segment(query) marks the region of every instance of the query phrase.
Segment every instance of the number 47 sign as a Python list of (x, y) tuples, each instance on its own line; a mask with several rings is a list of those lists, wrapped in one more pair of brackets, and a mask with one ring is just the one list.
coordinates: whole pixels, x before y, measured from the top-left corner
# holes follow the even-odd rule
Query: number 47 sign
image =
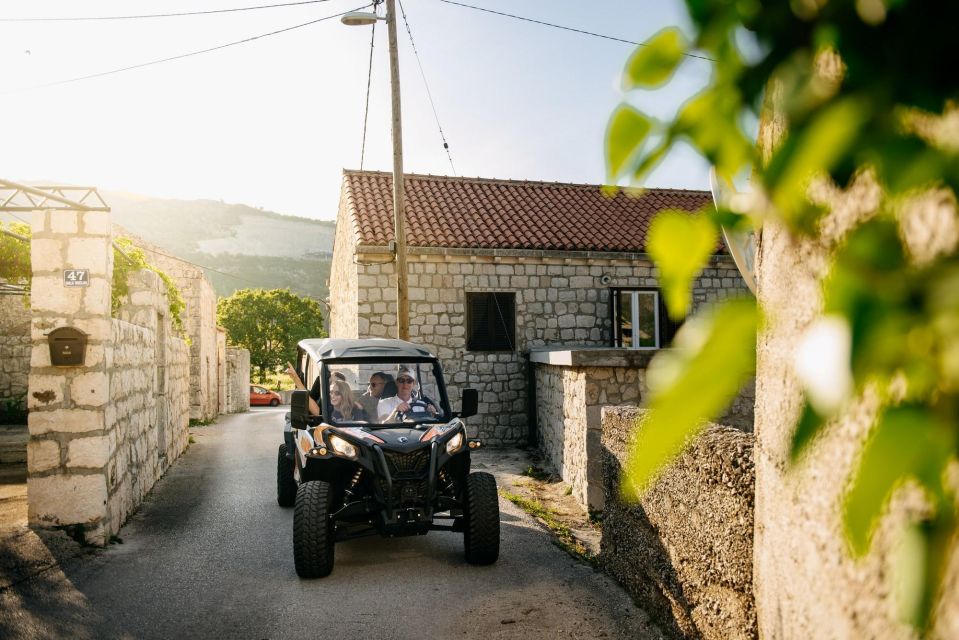
[(89, 286), (89, 275), (87, 269), (65, 269), (63, 272), (64, 281), (63, 283), (65, 287), (84, 287)]

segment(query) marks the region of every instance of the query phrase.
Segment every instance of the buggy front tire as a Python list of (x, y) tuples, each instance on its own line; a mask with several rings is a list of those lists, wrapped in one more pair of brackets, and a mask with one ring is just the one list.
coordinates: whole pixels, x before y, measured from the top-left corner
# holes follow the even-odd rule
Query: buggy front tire
[(302, 578), (311, 579), (325, 577), (332, 571), (334, 560), (334, 526), (330, 514), (332, 492), (329, 484), (322, 481), (310, 481), (300, 485), (296, 494), (293, 527), (294, 564), (297, 575)]
[(287, 458), (287, 451), (286, 444), (280, 444), (278, 449), (277, 466), (277, 503), (282, 507), (290, 507), (294, 506), (297, 490), (297, 485), (294, 477), (293, 462)]
[(498, 559), (500, 540), (500, 515), (495, 478), (490, 473), (474, 472), (467, 477), (464, 505), (464, 547), (466, 559), (470, 564), (485, 565), (492, 564)]

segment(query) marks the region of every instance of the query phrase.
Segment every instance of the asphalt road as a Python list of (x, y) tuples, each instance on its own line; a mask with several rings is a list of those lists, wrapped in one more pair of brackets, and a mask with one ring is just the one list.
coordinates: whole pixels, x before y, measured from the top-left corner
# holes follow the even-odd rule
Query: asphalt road
[(393, 539), (373, 537), (337, 544), (335, 571), (327, 578), (307, 582), (295, 576), (292, 553), (292, 509), (279, 508), (275, 499), (275, 455), (281, 439), (283, 408), (222, 417), (216, 425), (192, 429), (196, 441), (156, 486), (150, 496), (120, 532), (123, 543), (72, 561), (0, 593), (0, 638), (270, 638), (387, 638), (659, 638), (659, 632), (611, 579), (553, 545), (550, 536), (513, 505), (501, 499), (502, 542), (500, 560), (490, 567), (474, 567), (464, 561), (461, 534), (434, 532), (422, 537)]

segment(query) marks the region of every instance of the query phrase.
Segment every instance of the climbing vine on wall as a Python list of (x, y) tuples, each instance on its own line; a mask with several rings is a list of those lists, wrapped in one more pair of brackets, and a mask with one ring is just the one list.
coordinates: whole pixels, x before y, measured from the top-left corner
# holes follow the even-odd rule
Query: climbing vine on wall
[[(713, 61), (710, 84), (682, 107), (673, 121), (661, 122), (638, 108), (644, 94), (635, 93), (611, 115), (605, 140), (610, 179), (640, 183), (677, 142), (689, 143), (709, 160), (723, 181), (751, 172), (753, 187), (750, 197), (735, 197), (693, 219), (672, 214), (658, 217), (649, 230), (648, 249), (659, 266), (670, 314), (682, 317), (689, 305), (691, 280), (704, 265), (709, 251), (691, 251), (688, 247), (715, 247), (721, 227), (749, 230), (773, 218), (798, 235), (816, 236), (829, 207), (811, 201), (807, 194), (814, 179), (845, 187), (860, 179), (875, 180), (884, 194), (873, 216), (847, 232), (833, 250), (831, 271), (823, 284), (824, 310), (802, 343), (827, 345), (811, 368), (796, 367), (807, 398), (792, 440), (793, 458), (816, 454), (810, 444), (828, 423), (868, 389), (881, 397), (882, 406), (841, 507), (846, 537), (853, 554), (865, 555), (892, 492), (907, 481), (923, 489), (929, 514), (911, 526), (898, 561), (903, 612), (918, 629), (929, 629), (957, 523), (955, 487), (946, 479), (959, 446), (959, 256), (954, 245), (919, 266), (906, 245), (902, 214), (912, 197), (933, 193), (955, 212), (959, 180), (959, 142), (956, 135), (959, 76), (953, 63), (954, 24), (959, 23), (959, 3), (942, 0), (794, 0), (786, 3), (755, 0), (686, 0), (694, 32), (690, 40), (676, 28), (665, 29), (636, 50), (627, 63), (622, 84), (626, 92), (655, 89), (669, 82), (691, 51)], [(739, 381), (754, 372), (756, 336), (765, 319), (755, 304), (733, 300), (686, 324), (673, 349), (658, 356), (650, 368), (650, 420), (640, 432), (628, 471), (632, 486), (647, 487), (707, 419), (719, 414), (737, 391)], [(742, 124), (760, 117), (767, 107), (773, 106), (786, 131), (774, 149), (767, 139), (763, 158)]]
[(175, 333), (184, 339), (188, 339), (183, 323), (182, 314), (185, 309), (185, 303), (175, 282), (171, 277), (148, 262), (142, 249), (133, 244), (129, 238), (119, 237), (114, 240), (114, 263), (111, 305), (112, 314), (116, 315), (125, 297), (129, 295), (128, 278), (133, 272), (145, 269), (156, 273), (164, 283), (169, 305), (169, 310), (173, 329)]
[[(111, 311), (114, 316), (118, 313), (123, 301), (129, 294), (128, 278), (133, 272), (143, 269), (151, 270), (158, 275), (164, 283), (169, 305), (172, 326), (177, 335), (188, 340), (183, 323), (182, 314), (185, 309), (185, 303), (175, 282), (171, 277), (148, 262), (143, 251), (134, 245), (130, 238), (120, 237), (114, 241), (113, 253), (114, 265), (111, 298)], [(10, 223), (5, 225), (0, 221), (0, 229), (11, 232), (20, 238), (0, 232), (0, 277), (14, 284), (23, 285), (28, 292), (32, 275), (30, 248), (31, 229), (29, 225), (20, 223)]]
[[(21, 223), (12, 222), (7, 224), (0, 222), (0, 230), (15, 234), (0, 233), (0, 277), (10, 283), (29, 287), (31, 276), (30, 245), (29, 240), (31, 233), (29, 225)], [(28, 240), (26, 241), (13, 236), (19, 236)]]

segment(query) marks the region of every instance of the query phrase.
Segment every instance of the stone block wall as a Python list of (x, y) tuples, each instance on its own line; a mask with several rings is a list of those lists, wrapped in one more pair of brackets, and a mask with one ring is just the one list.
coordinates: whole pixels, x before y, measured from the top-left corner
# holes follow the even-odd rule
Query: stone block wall
[(216, 322), (216, 294), (202, 269), (171, 255), (118, 227), (117, 232), (132, 239), (145, 253), (148, 261), (174, 279), (186, 306), (183, 316), (184, 328), (190, 339), (191, 373), (191, 400), (190, 415), (191, 419), (211, 420), (220, 412), (219, 376), (218, 337)]
[(249, 408), (250, 356), (248, 349), (233, 347), (226, 347), (226, 361), (225, 374), (227, 399), (225, 413), (231, 413), (246, 412)]
[[(112, 421), (108, 417), (109, 393), (108, 358), (113, 339), (110, 303), (112, 260), (110, 216), (104, 212), (36, 211), (32, 215), (31, 261), (33, 270), (31, 335), (32, 343), (28, 398), (30, 441), (28, 445), (28, 520), (34, 526), (73, 526), (87, 539), (104, 544), (109, 536), (107, 509), (110, 488), (105, 468), (115, 446)], [(60, 326), (72, 326), (88, 334), (84, 367), (51, 367), (47, 333)], [(89, 287), (63, 287), (64, 268), (88, 269)]]
[[(431, 249), (413, 247), (409, 252), (410, 340), (432, 349), (442, 361), (454, 407), (458, 403), (461, 388), (474, 387), (480, 392), (479, 414), (470, 421), (471, 431), (492, 445), (513, 445), (527, 442), (529, 425), (526, 353), (536, 347), (551, 344), (606, 346), (611, 342), (610, 287), (658, 287), (657, 272), (645, 254), (516, 250)], [(360, 247), (353, 253), (336, 251), (332, 273), (345, 275), (332, 277), (330, 285), (335, 315), (332, 330), (334, 337), (396, 337), (394, 265), (389, 261), (391, 254), (382, 247)], [(471, 351), (466, 349), (466, 294), (470, 292), (514, 292), (516, 296), (516, 343), (509, 352)], [(716, 256), (694, 285), (694, 301), (699, 304), (748, 292), (730, 258)], [(356, 334), (352, 334), (353, 301), (349, 269), (356, 267)], [(346, 310), (335, 309), (341, 301)]]
[[(112, 239), (109, 212), (40, 211), (33, 214), (32, 260), (33, 264), (31, 373), (29, 378), (28, 515), (31, 525), (64, 527), (91, 544), (105, 544), (187, 443), (189, 375), (187, 344), (173, 335), (165, 289), (156, 274), (145, 270), (130, 276), (130, 293), (116, 318), (111, 318)], [(51, 367), (47, 337), (50, 330), (64, 325), (78, 328), (89, 336), (83, 366)], [(63, 287), (63, 268), (88, 268), (89, 287)]]
[(0, 408), (8, 404), (18, 409), (25, 409), (26, 405), (32, 341), (30, 333), (30, 323), (31, 319), (29, 298), (21, 295), (0, 295)]
[(531, 358), (535, 364), (537, 439), (548, 465), (572, 488), (572, 494), (583, 507), (590, 511), (601, 511), (604, 507), (601, 436), (602, 432), (601, 410), (603, 406), (639, 402), (645, 387), (645, 370), (652, 352), (617, 349), (568, 350), (556, 349), (533, 351)]
[[(331, 265), (330, 280), (328, 284), (330, 298), (329, 319), (330, 336), (341, 338), (376, 337), (390, 337), (396, 335), (387, 333), (375, 334), (369, 333), (368, 326), (365, 333), (358, 333), (358, 299), (362, 299), (367, 292), (360, 292), (357, 285), (359, 267), (355, 260), (355, 238), (354, 231), (347, 223), (341, 222), (336, 225), (333, 250), (335, 258)], [(340, 212), (344, 210), (345, 190), (341, 190)], [(387, 253), (378, 257), (378, 261), (392, 258), (392, 254)]]
[[(606, 407), (602, 415), (603, 471), (607, 505), (603, 517), (600, 564), (629, 591), (636, 601), (654, 619), (669, 638), (746, 639), (758, 637), (752, 573), (754, 497), (753, 435), (737, 429), (711, 424), (663, 473), (661, 477), (638, 502), (624, 499), (621, 490), (623, 471), (643, 410), (632, 407)], [(819, 637), (840, 637), (828, 628), (820, 629)]]
[[(530, 353), (535, 367), (535, 383), (537, 443), (548, 464), (572, 489), (572, 495), (589, 511), (598, 511), (604, 508), (601, 447), (600, 443), (602, 428), (601, 412), (606, 405), (639, 404), (647, 395), (646, 370), (656, 351), (601, 348), (559, 349), (538, 348)], [(739, 395), (719, 422), (746, 432), (752, 432), (754, 386), (751, 382)]]

